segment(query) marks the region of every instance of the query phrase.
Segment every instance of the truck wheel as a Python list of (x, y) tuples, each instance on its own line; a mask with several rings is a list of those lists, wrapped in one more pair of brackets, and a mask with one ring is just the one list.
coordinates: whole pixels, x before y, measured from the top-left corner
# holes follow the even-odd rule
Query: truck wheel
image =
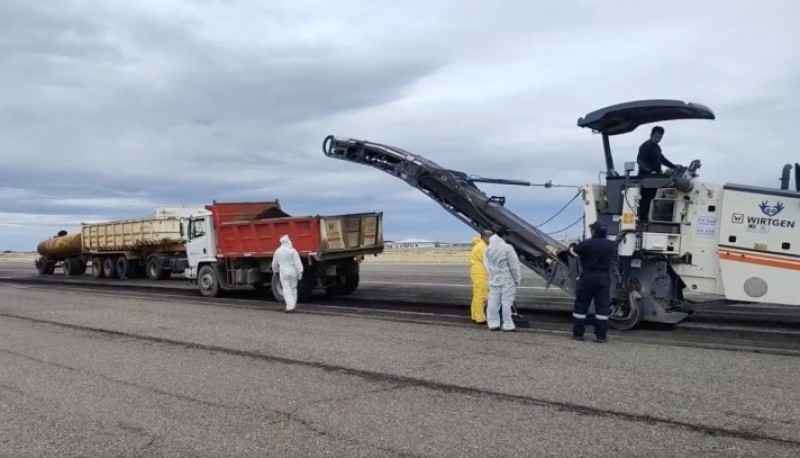
[(158, 258), (151, 258), (147, 260), (146, 269), (146, 273), (148, 278), (152, 280), (158, 280), (161, 274), (161, 264)]
[(206, 297), (217, 297), (220, 292), (220, 286), (217, 272), (211, 265), (203, 265), (199, 271), (197, 281), (199, 289), (202, 295)]
[(91, 261), (92, 271), (92, 275), (96, 278), (100, 278), (104, 277), (102, 262), (100, 258), (94, 257)]
[(118, 274), (116, 269), (116, 265), (114, 257), (108, 256), (103, 261), (103, 273), (105, 277), (110, 278), (116, 278)]
[(135, 274), (134, 269), (134, 265), (133, 261), (129, 260), (124, 256), (120, 256), (116, 258), (116, 268), (120, 278), (124, 278), (129, 279), (133, 278)]
[(360, 277), (359, 272), (348, 272), (344, 277), (344, 282), (340, 285), (339, 290), (339, 294), (349, 294), (355, 291), (359, 285)]
[(155, 281), (168, 279), (171, 275), (171, 271), (163, 268), (161, 259), (157, 257), (151, 257), (147, 262), (146, 269), (147, 277)]

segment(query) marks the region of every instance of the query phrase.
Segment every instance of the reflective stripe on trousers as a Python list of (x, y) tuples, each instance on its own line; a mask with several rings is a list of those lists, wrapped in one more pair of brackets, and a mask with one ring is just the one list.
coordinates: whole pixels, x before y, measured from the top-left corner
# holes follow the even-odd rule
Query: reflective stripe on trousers
[(583, 336), (585, 329), (585, 322), (590, 305), (594, 302), (595, 310), (595, 317), (594, 330), (597, 337), (602, 339), (606, 338), (608, 323), (608, 314), (610, 306), (610, 286), (609, 276), (607, 272), (584, 272), (578, 284), (573, 312), (574, 321), (573, 328), (573, 335), (578, 336)]

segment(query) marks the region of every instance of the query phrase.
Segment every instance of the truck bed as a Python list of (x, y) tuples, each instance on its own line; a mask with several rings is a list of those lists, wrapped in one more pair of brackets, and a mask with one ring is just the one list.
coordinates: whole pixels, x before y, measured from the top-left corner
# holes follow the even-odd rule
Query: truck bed
[(183, 250), (180, 217), (151, 217), (153, 218), (136, 219), (87, 224), (82, 225), (81, 231), (83, 248), (84, 252), (127, 251), (135, 251), (145, 247), (150, 247), (174, 245), (176, 250)]
[(287, 233), (292, 240), (293, 245), (302, 256), (310, 256), (318, 260), (324, 260), (378, 253), (383, 251), (382, 212), (365, 213), (324, 216), (303, 216), (256, 219), (248, 221), (219, 221), (215, 218), (217, 237), (218, 256), (231, 258), (238, 257), (271, 257), (280, 245), (279, 238)]

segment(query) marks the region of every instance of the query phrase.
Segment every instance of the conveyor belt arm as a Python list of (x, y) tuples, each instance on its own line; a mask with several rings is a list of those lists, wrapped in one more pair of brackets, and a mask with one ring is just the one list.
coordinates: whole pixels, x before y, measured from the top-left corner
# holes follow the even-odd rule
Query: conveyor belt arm
[(564, 245), (538, 229), (504, 207), (505, 197), (488, 196), (475, 186), (475, 181), (527, 185), (527, 182), (478, 178), (472, 179), (462, 172), (444, 168), (429, 160), (396, 147), (355, 139), (337, 137), (330, 135), (323, 141), (323, 152), (329, 157), (374, 167), (401, 179), (424, 193), (456, 217), (476, 231), (487, 230), (504, 234), (504, 239), (516, 249), (522, 263), (546, 280), (548, 286), (555, 285), (573, 296), (578, 268), (575, 259), (569, 256)]

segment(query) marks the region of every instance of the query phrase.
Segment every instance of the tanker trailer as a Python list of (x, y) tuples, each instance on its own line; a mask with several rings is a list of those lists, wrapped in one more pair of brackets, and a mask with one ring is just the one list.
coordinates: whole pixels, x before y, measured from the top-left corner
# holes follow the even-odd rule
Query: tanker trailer
[(56, 236), (41, 242), (37, 247), (37, 252), (42, 256), (35, 261), (35, 265), (40, 275), (52, 275), (59, 264), (63, 267), (65, 274), (72, 276), (81, 275), (86, 272), (87, 266), (87, 261), (83, 254), (82, 241), (82, 237), (81, 233), (77, 233), (69, 234), (65, 231), (60, 231)]

